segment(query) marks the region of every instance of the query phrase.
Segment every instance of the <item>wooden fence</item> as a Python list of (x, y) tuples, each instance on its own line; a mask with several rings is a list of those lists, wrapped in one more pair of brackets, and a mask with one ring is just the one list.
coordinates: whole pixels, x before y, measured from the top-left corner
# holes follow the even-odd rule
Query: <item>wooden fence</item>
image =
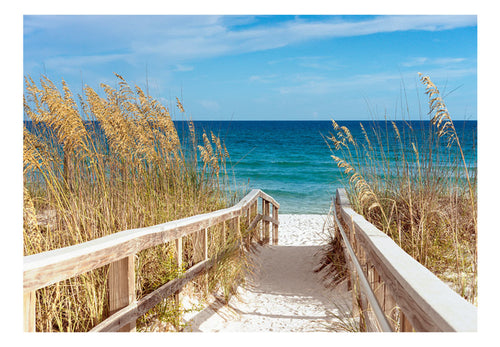
[[(260, 190), (254, 189), (233, 207), (144, 228), (123, 231), (104, 237), (80, 244), (24, 257), (24, 331), (35, 331), (36, 303), (36, 290), (73, 277), (103, 266), (110, 264), (108, 279), (110, 316), (90, 331), (135, 331), (135, 321), (156, 305), (169, 296), (179, 292), (185, 284), (212, 268), (220, 255), (208, 258), (207, 244), (209, 228), (221, 224), (224, 231), (227, 223), (232, 222), (232, 231), (240, 235), (240, 220), (243, 216), (248, 224), (247, 229), (254, 229), (262, 220), (262, 227), (257, 238), (270, 244), (270, 231), (274, 245), (278, 243), (278, 216), (279, 204), (271, 197)], [(199, 261), (178, 278), (165, 284), (153, 292), (138, 300), (135, 295), (135, 274), (134, 255), (143, 250), (175, 240), (177, 248), (178, 264), (182, 264), (182, 238), (195, 234), (201, 245), (201, 252), (198, 256)], [(259, 197), (261, 201), (262, 213), (257, 213)], [(272, 232), (269, 228), (272, 223)]]
[(337, 189), (334, 210), (337, 237), (342, 237), (345, 257), (348, 264), (353, 296), (353, 303), (359, 313), (361, 329), (367, 331), (399, 331), (403, 332), (416, 331), (420, 332), (451, 331), (477, 331), (477, 308), (459, 295), (418, 262), (405, 252), (389, 237), (383, 233), (352, 209), (344, 189)]

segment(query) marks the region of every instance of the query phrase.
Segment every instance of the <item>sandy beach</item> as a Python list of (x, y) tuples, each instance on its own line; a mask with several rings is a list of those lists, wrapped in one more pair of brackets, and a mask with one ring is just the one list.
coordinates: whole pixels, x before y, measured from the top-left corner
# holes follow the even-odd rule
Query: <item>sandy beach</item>
[(324, 229), (326, 216), (322, 215), (280, 215), (279, 240), (278, 245), (269, 245), (259, 246), (252, 258), (254, 267), (253, 273), (249, 275), (245, 284), (239, 288), (237, 296), (231, 298), (227, 306), (214, 298), (204, 310), (186, 317), (187, 323), (186, 331), (213, 332), (313, 332), (338, 330), (339, 317), (343, 317), (349, 309), (351, 295), (347, 292), (345, 284), (332, 288), (325, 279), (324, 271), (317, 271), (321, 258), (321, 251), (328, 239), (328, 231)]

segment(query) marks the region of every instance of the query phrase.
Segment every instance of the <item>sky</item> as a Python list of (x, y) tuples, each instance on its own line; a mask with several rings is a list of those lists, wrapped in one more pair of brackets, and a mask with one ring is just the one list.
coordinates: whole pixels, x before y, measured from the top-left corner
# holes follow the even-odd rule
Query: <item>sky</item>
[(184, 118), (175, 108), (175, 97), (182, 100), (187, 117), (196, 120), (324, 120), (393, 119), (428, 119), (426, 98), (417, 73), (428, 75), (440, 90), (454, 120), (477, 119), (477, 15), (469, 15), (28, 15), (23, 15), (23, 73), (38, 81), (43, 74), (59, 85), (64, 78), (74, 94), (81, 94), (83, 84), (101, 91), (100, 83), (116, 86), (115, 73), (121, 74), (131, 85), (138, 85), (169, 108), (175, 120)]

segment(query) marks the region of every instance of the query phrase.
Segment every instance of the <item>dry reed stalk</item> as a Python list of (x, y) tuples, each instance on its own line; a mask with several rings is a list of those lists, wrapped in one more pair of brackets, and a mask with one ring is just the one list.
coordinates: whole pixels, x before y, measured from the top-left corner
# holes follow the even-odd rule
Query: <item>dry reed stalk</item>
[[(351, 133), (333, 121), (334, 133), (328, 138), (333, 144), (330, 149), (343, 155), (331, 155), (349, 179), (347, 183), (352, 205), (370, 221), (394, 239), (403, 249), (446, 281), (451, 283), (455, 290), (474, 303), (476, 299), (477, 252), (476, 247), (477, 221), (476, 214), (476, 177), (470, 175), (457, 131), (436, 86), (426, 77), (420, 77), (428, 95), (431, 120), (428, 132), (417, 132), (406, 122), (401, 129), (392, 121), (393, 141), (398, 146), (392, 149), (388, 134), (391, 127), (386, 125), (386, 144), (377, 128), (373, 130), (374, 142), (361, 124), (361, 129), (366, 145), (349, 138)], [(447, 148), (440, 148), (440, 139), (446, 139)], [(445, 168), (438, 166), (444, 164)]]
[[(227, 205), (220, 174), (225, 172), (225, 160), (227, 153), (219, 139), (212, 133), (210, 142), (207, 135), (203, 133), (203, 149), (207, 151), (213, 146), (206, 167), (199, 168), (196, 160), (198, 148), (193, 123), (189, 123), (194, 160), (188, 160), (168, 110), (137, 87), (132, 89), (121, 75), (117, 75), (118, 89), (103, 84), (104, 97), (88, 86), (84, 88), (85, 95), (79, 97), (79, 108), (66, 84), (62, 82), (62, 94), (46, 76), (42, 78), (40, 87), (29, 77), (25, 78), (24, 110), (27, 121), (24, 131), (24, 255), (34, 254), (83, 242), (123, 230), (143, 227), (223, 208)], [(107, 315), (107, 267), (86, 274), (37, 291), (37, 331), (86, 331)], [(137, 255), (137, 297), (144, 295), (178, 275), (173, 248), (168, 244), (144, 251)], [(182, 105), (178, 101), (178, 107), (184, 112)], [(187, 246), (185, 252), (191, 252)]]

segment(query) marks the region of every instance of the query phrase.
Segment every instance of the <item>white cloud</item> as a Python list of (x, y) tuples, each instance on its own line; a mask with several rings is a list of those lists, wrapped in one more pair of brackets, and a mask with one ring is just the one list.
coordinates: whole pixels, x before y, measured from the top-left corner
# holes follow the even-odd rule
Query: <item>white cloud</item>
[(126, 60), (130, 59), (130, 56), (126, 54), (109, 54), (105, 55), (95, 55), (75, 56), (65, 57), (59, 56), (48, 59), (44, 62), (54, 68), (60, 66), (69, 65), (76, 66), (87, 65), (100, 64), (107, 63), (119, 60)]
[[(365, 90), (399, 91), (404, 81), (406, 85), (411, 85), (408, 81), (414, 81), (418, 80), (417, 70), (402, 73), (382, 72), (370, 74), (357, 74), (339, 78), (328, 78), (318, 75), (302, 75), (287, 79), (283, 86), (274, 89), (280, 94), (315, 95), (332, 94), (336, 92), (341, 92), (349, 91), (358, 93)], [(430, 75), (434, 82), (453, 79), (476, 74), (476, 68), (455, 69), (449, 68), (439, 68), (426, 71), (421, 71), (426, 75)]]
[(434, 64), (439, 65), (448, 65), (455, 64), (463, 62), (467, 61), (466, 60), (465, 58), (438, 58), (434, 60)]
[[(340, 20), (336, 18), (319, 16), (315, 21), (298, 18), (273, 25), (257, 25), (238, 30), (232, 30), (226, 23), (225, 17), (213, 16), (173, 16), (135, 17), (133, 22), (125, 16), (102, 18), (112, 26), (112, 31), (107, 35), (106, 22), (99, 23), (97, 17), (93, 16), (88, 18), (77, 16), (71, 19), (81, 26), (89, 23), (102, 29), (103, 35), (113, 37), (118, 33), (123, 45), (130, 45), (123, 49), (135, 55), (144, 55), (155, 54), (180, 60), (194, 58), (258, 51), (281, 47), (308, 40), (355, 36), (397, 31), (418, 30), (436, 31), (476, 25), (476, 16), (383, 16), (362, 20)], [(63, 30), (68, 24), (67, 17), (61, 17), (57, 22), (60, 26), (50, 27), (54, 30)], [(28, 30), (32, 31), (41, 26), (36, 19), (27, 24)], [(92, 37), (83, 39), (91, 43)], [(126, 36), (130, 40), (123, 40)]]
[(470, 68), (446, 68), (430, 69), (427, 71), (421, 71), (424, 75), (428, 75), (432, 77), (433, 81), (439, 79), (454, 79), (477, 74), (477, 70), (474, 66)]
[[(310, 40), (366, 35), (399, 31), (418, 30), (436, 31), (476, 25), (476, 16), (381, 16), (360, 20), (355, 17), (346, 20), (328, 16), (318, 16), (314, 20), (297, 18), (272, 24), (253, 24), (235, 28), (230, 24), (239, 23), (248, 24), (251, 20), (245, 21), (245, 17), (195, 16), (85, 16), (27, 17), (25, 21), (25, 42), (35, 42), (45, 30), (47, 38), (67, 31), (66, 40), (70, 36), (79, 45), (72, 45), (70, 40), (67, 45), (52, 46), (50, 41), (39, 43), (52, 59), (45, 62), (61, 66), (77, 66), (124, 61), (134, 64), (140, 64), (151, 59), (163, 60), (179, 71), (189, 71), (192, 67), (185, 63), (191, 59), (195, 59), (260, 51), (287, 46)], [(329, 67), (320, 60), (305, 60), (300, 62), (302, 66), (316, 69)], [(84, 51), (75, 51), (75, 47), (85, 47)], [(110, 50), (103, 52), (103, 46)]]
[(448, 57), (438, 58), (416, 57), (414, 57), (403, 63), (401, 65), (405, 67), (410, 67), (426, 65), (440, 65), (438, 66), (454, 65), (468, 61), (464, 58), (454, 58)]

